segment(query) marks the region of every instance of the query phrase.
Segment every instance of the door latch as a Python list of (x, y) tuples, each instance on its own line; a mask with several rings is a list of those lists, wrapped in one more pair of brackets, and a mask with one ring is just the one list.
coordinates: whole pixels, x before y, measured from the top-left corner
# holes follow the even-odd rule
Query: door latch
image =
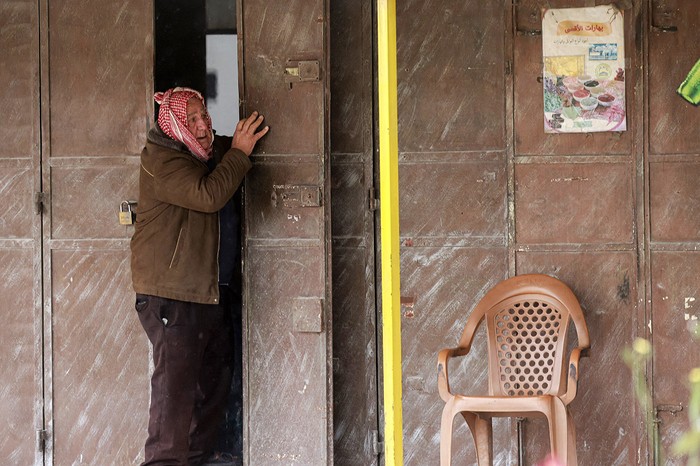
[(272, 203), (275, 207), (280, 206), (284, 208), (313, 207), (320, 207), (322, 203), (321, 187), (314, 185), (273, 185), (272, 199)]
[(318, 60), (305, 60), (291, 61), (291, 60), (287, 62), (284, 73), (285, 81), (290, 84), (297, 82), (315, 82), (320, 80), (320, 65)]

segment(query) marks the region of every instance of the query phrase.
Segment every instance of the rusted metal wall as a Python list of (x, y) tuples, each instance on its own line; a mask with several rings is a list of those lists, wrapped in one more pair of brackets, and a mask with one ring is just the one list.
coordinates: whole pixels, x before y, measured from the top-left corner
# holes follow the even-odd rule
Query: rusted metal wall
[[(403, 378), (404, 461), (406, 465), (438, 464), (440, 417), (443, 401), (437, 396), (435, 366), (438, 350), (456, 344), (469, 310), (484, 292), (508, 274), (508, 216), (507, 203), (508, 168), (506, 49), (504, 33), (508, 23), (508, 2), (418, 1), (397, 2), (397, 32), (401, 264)], [(485, 381), (484, 360), (486, 347), (482, 345), (465, 368), (470, 387)], [(514, 464), (502, 430), (496, 430), (496, 464)], [(473, 456), (473, 449), (467, 441), (455, 442), (455, 465)], [(468, 435), (462, 425), (454, 434), (464, 441)]]
[(133, 228), (120, 225), (117, 214), (121, 200), (137, 200), (138, 158), (152, 114), (152, 5), (148, 2), (97, 3), (83, 0), (67, 0), (58, 2), (41, 2), (40, 22), (42, 33), (41, 62), (42, 180), (47, 202), (43, 220), (44, 352), (45, 417), (49, 440), (47, 447), (47, 464), (139, 464), (145, 437), (149, 395), (149, 347), (134, 312), (129, 263), (129, 240)]
[[(570, 408), (576, 423), (579, 464), (633, 464), (644, 454), (643, 433), (638, 429), (643, 416), (638, 413), (630, 372), (621, 359), (621, 352), (644, 327), (643, 277), (637, 271), (644, 259), (639, 254), (643, 215), (643, 186), (641, 177), (643, 113), (641, 87), (642, 43), (640, 35), (641, 4), (624, 11), (626, 66), (625, 72), (628, 122), (627, 132), (568, 135), (544, 135), (542, 128), (543, 102), (541, 85), (536, 78), (541, 76), (542, 46), (541, 36), (527, 33), (541, 28), (541, 2), (527, 1), (519, 4), (514, 13), (514, 114), (515, 126), (514, 169), (515, 273), (539, 272), (554, 275), (569, 284), (581, 302), (589, 329), (592, 345), (590, 356), (582, 361), (580, 391)], [(526, 464), (533, 464), (547, 454), (547, 430), (545, 421), (536, 420), (524, 423)], [(552, 8), (587, 6), (579, 1), (550, 2)]]
[[(398, 30), (404, 381), (404, 456), (406, 465), (437, 464), (441, 402), (434, 387), (436, 351), (455, 344), (471, 307), (496, 282), (514, 273), (543, 272), (559, 277), (574, 289), (584, 308), (593, 343), (591, 357), (582, 361), (580, 393), (573, 404), (580, 464), (652, 464), (629, 374), (618, 353), (638, 335), (652, 338), (656, 351), (649, 375), (664, 450), (687, 428), (687, 370), (698, 364), (686, 325), (698, 317), (699, 227), (696, 212), (700, 113), (674, 93), (698, 56), (694, 38), (700, 22), (693, 0), (619, 1), (625, 9), (628, 132), (546, 136), (542, 130), (540, 9), (604, 4), (587, 0), (466, 2), (409, 0), (398, 5)], [(134, 315), (128, 267), (129, 228), (117, 225), (118, 202), (137, 197), (138, 156), (152, 114), (152, 4), (133, 1), (112, 5), (81, 0), (0, 2), (0, 104), (10, 121), (1, 127), (0, 168), (0, 300), (6, 321), (0, 333), (3, 351), (0, 412), (8, 422), (0, 443), (0, 460), (17, 464), (138, 464), (145, 434), (148, 399), (148, 344)], [(332, 69), (327, 65), (327, 3), (301, 0), (278, 6), (247, 0), (243, 4), (244, 110), (262, 110), (273, 130), (262, 143), (247, 185), (247, 337), (246, 438), (250, 463), (376, 464), (370, 433), (377, 421), (373, 214), (369, 205), (372, 176), (371, 2), (335, 4), (331, 13)], [(456, 389), (485, 389), (485, 345), (478, 345), (458, 369), (468, 376)], [(514, 465), (518, 457), (514, 423), (496, 421), (495, 462)], [(320, 60), (320, 80), (289, 85), (283, 74), (288, 59)], [(526, 465), (534, 463), (546, 454), (544, 422), (524, 422)], [(320, 207), (300, 207), (284, 196), (298, 186), (321, 186)], [(474, 452), (465, 427), (456, 427), (455, 461), (474, 464)], [(332, 201), (334, 273), (330, 281), (329, 208)], [(46, 456), (37, 448), (36, 429), (48, 431)], [(35, 213), (34, 192), (46, 193), (42, 216)], [(327, 176), (329, 129), (331, 133), (333, 177)], [(332, 320), (328, 287), (334, 281)], [(329, 87), (334, 96), (329, 127)]]
[(667, 465), (683, 465), (686, 461), (671, 454), (670, 446), (689, 426), (687, 411), (689, 398), (687, 375), (690, 369), (700, 365), (698, 345), (688, 343), (688, 325), (700, 320), (700, 293), (699, 289), (700, 255), (697, 251), (700, 240), (700, 221), (698, 217), (700, 164), (700, 109), (680, 99), (674, 91), (698, 59), (697, 32), (700, 28), (700, 13), (694, 0), (653, 0), (650, 5), (649, 20), (644, 26), (648, 31), (649, 107), (647, 170), (648, 174), (649, 204), (648, 215), (649, 233), (647, 270), (651, 313), (649, 320), (652, 341), (656, 350), (652, 369), (655, 413), (660, 447), (665, 454)]
[[(330, 188), (328, 139), (329, 121), (328, 1), (306, 0), (278, 3), (255, 0), (243, 0), (238, 33), (242, 41), (241, 97), (245, 102), (242, 115), (258, 109), (272, 129), (255, 149), (254, 166), (246, 180), (245, 211), (245, 328), (244, 448), (250, 465), (282, 463), (323, 464), (333, 460), (331, 337)], [(297, 67), (302, 81), (295, 80), (287, 69)], [(318, 72), (304, 73), (305, 65), (313, 69), (316, 62)]]
[(39, 148), (40, 142), (38, 101), (39, 89), (39, 58), (35, 51), (39, 45), (37, 2), (29, 1), (0, 2), (0, 106), (4, 121), (0, 128), (0, 242), (0, 313), (3, 317), (3, 323), (0, 327), (0, 350), (3, 355), (0, 361), (0, 416), (3, 420), (2, 436), (0, 440), (0, 462), (7, 464), (35, 464), (43, 459), (37, 448), (35, 432), (42, 428), (41, 313), (41, 217), (34, 212), (34, 194), (39, 188)]
[[(626, 83), (628, 131), (620, 133), (545, 135), (543, 129), (541, 8), (585, 7), (608, 2), (522, 0), (516, 3), (502, 2), (402, 2), (398, 7), (399, 114), (404, 382), (404, 439), (406, 464), (437, 463), (441, 403), (434, 382), (435, 355), (440, 348), (454, 346), (471, 307), (491, 285), (507, 275), (537, 272), (554, 275), (569, 284), (582, 302), (592, 339), (591, 357), (582, 361), (580, 392), (571, 407), (576, 422), (579, 464), (648, 464), (653, 449), (646, 443), (642, 414), (633, 393), (632, 378), (619, 353), (638, 336), (653, 338), (657, 350), (650, 381), (659, 413), (661, 440), (666, 450), (687, 426), (687, 416), (669, 413), (688, 404), (687, 371), (698, 363), (697, 357), (678, 358), (677, 354), (695, 354), (697, 347), (684, 327), (696, 317), (698, 222), (695, 213), (699, 112), (674, 93), (698, 57), (692, 34), (700, 22), (693, 2), (687, 0), (618, 2), (625, 14)], [(523, 422), (525, 463), (533, 464), (545, 456), (548, 444), (545, 421)], [(496, 463), (516, 464), (515, 426), (500, 421), (496, 428)], [(459, 368), (468, 379), (462, 390), (485, 389), (485, 349), (476, 348), (472, 357)], [(471, 464), (476, 462), (470, 437), (463, 425), (455, 425), (457, 460)]]
[(377, 326), (375, 300), (374, 233), (374, 211), (371, 204), (373, 183), (372, 96), (372, 57), (373, 51), (372, 0), (332, 1), (331, 11), (331, 165), (333, 264), (333, 372), (334, 464), (341, 466), (374, 465), (379, 461), (373, 445), (373, 431), (378, 435), (377, 364)]

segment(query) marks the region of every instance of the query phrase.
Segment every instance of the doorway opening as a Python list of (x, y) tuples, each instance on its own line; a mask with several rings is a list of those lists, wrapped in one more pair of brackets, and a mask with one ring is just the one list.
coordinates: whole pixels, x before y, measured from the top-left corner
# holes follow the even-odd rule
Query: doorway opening
[[(238, 48), (236, 0), (154, 0), (154, 41), (155, 45), (154, 76), (154, 91), (164, 91), (173, 87), (188, 87), (201, 92), (205, 99), (215, 134), (231, 136), (239, 119)], [(231, 453), (241, 459), (243, 446), (242, 321), (241, 309), (242, 301), (239, 292), (231, 293), (230, 310), (234, 323), (233, 344), (234, 348), (233, 377), (229, 399), (216, 450)], [(237, 193), (234, 202), (240, 205), (241, 199)], [(158, 114), (158, 104), (154, 102), (156, 119)]]
[(154, 81), (155, 91), (162, 91), (177, 86), (189, 87), (198, 90), (204, 95), (215, 133), (225, 135), (232, 135), (239, 118), (239, 105), (237, 29), (236, 0), (155, 0), (155, 48)]

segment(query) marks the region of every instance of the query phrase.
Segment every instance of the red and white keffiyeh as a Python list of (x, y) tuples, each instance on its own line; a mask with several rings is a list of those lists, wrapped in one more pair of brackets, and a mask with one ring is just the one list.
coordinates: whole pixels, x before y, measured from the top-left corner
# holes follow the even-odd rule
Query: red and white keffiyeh
[[(160, 106), (158, 118), (158, 123), (162, 131), (170, 137), (185, 144), (194, 155), (205, 162), (211, 158), (211, 144), (208, 149), (204, 149), (197, 140), (193, 134), (189, 131), (187, 121), (187, 103), (192, 97), (196, 97), (202, 101), (202, 104), (206, 106), (202, 95), (197, 91), (189, 88), (181, 87), (176, 87), (163, 92), (158, 92), (154, 94), (154, 99)], [(212, 134), (212, 125), (211, 118), (206, 114), (208, 130)], [(211, 139), (213, 142), (213, 133)]]

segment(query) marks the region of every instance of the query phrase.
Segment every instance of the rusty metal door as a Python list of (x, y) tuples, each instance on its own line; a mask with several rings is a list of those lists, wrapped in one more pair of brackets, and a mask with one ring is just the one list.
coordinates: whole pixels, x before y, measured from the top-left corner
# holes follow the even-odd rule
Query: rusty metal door
[(698, 289), (700, 222), (698, 216), (700, 201), (700, 161), (700, 109), (682, 100), (675, 91), (699, 57), (697, 44), (700, 16), (696, 0), (651, 0), (648, 27), (649, 110), (648, 155), (649, 216), (647, 220), (650, 226), (648, 249), (649, 297), (652, 307), (650, 327), (652, 340), (655, 350), (652, 371), (653, 402), (656, 433), (653, 447), (657, 464), (682, 465), (686, 460), (672, 455), (670, 446), (690, 427), (687, 413), (689, 398), (687, 375), (692, 368), (699, 366), (698, 344), (691, 341), (689, 327), (700, 319), (700, 293)]
[(244, 352), (244, 447), (249, 465), (287, 463), (314, 465), (332, 463), (332, 389), (330, 263), (329, 92), (328, 40), (329, 8), (326, 0), (302, 0), (276, 3), (259, 0), (243, 0), (240, 9), (239, 33), (242, 62), (240, 78), (243, 103), (242, 116), (258, 109), (272, 129), (259, 144), (245, 188), (244, 266), (245, 270)]
[(333, 258), (333, 376), (334, 464), (342, 466), (372, 466), (378, 464), (380, 452), (378, 416), (377, 325), (374, 240), (375, 228), (374, 176), (373, 149), (373, 86), (372, 63), (374, 30), (372, 20), (373, 0), (333, 0), (331, 10), (331, 166)]
[[(582, 304), (592, 340), (591, 357), (582, 360), (579, 393), (571, 406), (577, 432), (579, 464), (636, 464), (644, 436), (638, 426), (643, 417), (638, 410), (629, 371), (620, 357), (621, 352), (644, 327), (643, 275), (637, 273), (645, 258), (640, 253), (643, 223), (643, 173), (641, 169), (643, 124), (642, 81), (641, 2), (628, 2), (624, 14), (626, 64), (625, 75), (627, 102), (628, 132), (549, 135), (543, 133), (542, 83), (537, 79), (542, 73), (541, 8), (592, 7), (594, 2), (563, 0), (547, 2), (530, 0), (519, 2), (514, 11), (514, 172), (515, 270), (517, 274), (537, 272), (556, 276), (571, 286)], [(540, 460), (547, 454), (546, 423), (528, 420), (523, 426), (525, 437), (524, 456), (528, 465)]]
[(3, 420), (3, 434), (0, 440), (0, 461), (4, 464), (42, 464), (43, 455), (37, 447), (37, 432), (43, 430), (41, 292), (41, 217), (35, 212), (34, 197), (40, 186), (40, 140), (38, 103), (39, 89), (39, 58), (34, 52), (39, 46), (38, 22), (39, 18), (37, 1), (0, 2), (0, 104), (5, 122), (0, 128), (0, 248), (0, 313), (3, 317), (0, 333), (1, 349), (3, 356), (0, 362), (0, 416)]
[[(508, 275), (507, 199), (509, 139), (507, 135), (506, 97), (509, 92), (506, 79), (507, 67), (504, 35), (508, 22), (508, 1), (436, 1), (410, 0), (397, 3), (397, 40), (401, 248), (404, 456), (405, 465), (439, 464), (440, 412), (444, 403), (437, 394), (435, 368), (438, 350), (455, 344), (468, 311), (485, 290)], [(468, 442), (463, 441), (455, 452), (455, 464), (465, 463), (468, 452)], [(470, 367), (474, 386), (484, 380), (477, 357)], [(496, 430), (496, 449), (502, 451), (505, 440), (502, 431)], [(498, 454), (494, 464), (514, 464), (506, 457)], [(468, 435), (462, 427), (455, 430), (455, 437), (466, 440)], [(486, 355), (484, 347), (475, 349), (478, 355)]]
[(152, 114), (152, 3), (133, 0), (119, 3), (66, 0), (58, 2), (40, 1), (41, 47), (41, 171), (43, 198), (43, 312), (45, 427), (47, 433), (46, 464), (66, 465), (89, 464), (139, 464), (146, 432), (149, 392), (149, 347), (134, 311), (129, 262), (129, 242), (133, 227), (119, 225), (118, 213), (121, 200), (137, 200), (139, 155)]
[[(694, 349), (687, 332), (678, 338), (687, 322), (697, 318), (696, 303), (698, 222), (693, 203), (697, 198), (698, 112), (674, 93), (698, 56), (692, 35), (699, 25), (693, 1), (617, 1), (624, 13), (628, 131), (619, 133), (547, 135), (543, 130), (541, 8), (586, 7), (610, 2), (575, 0), (521, 0), (517, 2), (402, 2), (397, 11), (400, 155), (404, 385), (404, 443), (406, 464), (437, 463), (440, 402), (433, 382), (436, 351), (454, 344), (470, 309), (493, 283), (509, 275), (537, 272), (551, 274), (569, 283), (583, 304), (593, 344), (590, 358), (582, 360), (579, 393), (572, 406), (577, 431), (579, 464), (633, 464), (650, 462), (653, 446), (646, 443), (643, 414), (634, 395), (632, 376), (619, 354), (636, 336), (653, 336), (657, 350), (652, 380), (662, 442), (666, 449), (687, 425), (684, 416), (670, 414), (689, 400), (683, 377), (698, 359), (677, 357), (678, 351)], [(531, 421), (496, 424), (496, 462), (534, 464), (547, 454), (546, 423)], [(483, 386), (485, 348), (471, 349), (477, 356), (458, 368), (470, 376), (463, 390)], [(453, 434), (461, 440), (454, 455), (464, 461), (475, 456), (463, 425)]]

